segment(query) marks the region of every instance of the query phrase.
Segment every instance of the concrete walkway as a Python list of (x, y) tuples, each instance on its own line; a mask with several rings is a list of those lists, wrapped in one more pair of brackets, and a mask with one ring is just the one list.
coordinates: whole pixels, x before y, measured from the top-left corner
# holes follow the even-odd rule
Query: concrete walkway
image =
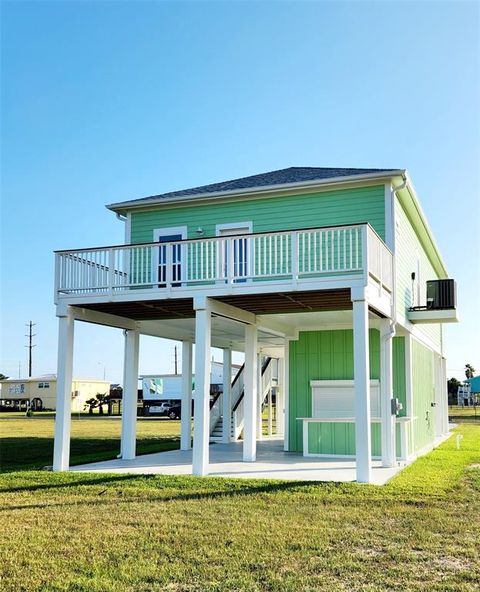
[[(242, 462), (242, 442), (210, 445), (210, 476), (236, 478), (271, 479), (303, 481), (324, 481), (347, 482), (355, 481), (355, 459), (304, 458), (300, 453), (283, 452), (283, 440), (271, 439), (257, 442), (257, 461), (253, 463)], [(191, 475), (192, 467), (192, 451), (171, 451), (139, 456), (133, 460), (114, 460), (75, 466), (70, 468), (71, 471), (103, 473), (155, 474), (172, 475)], [(383, 485), (401, 470), (407, 463), (401, 463), (393, 468), (383, 468), (380, 461), (373, 461), (373, 484)]]

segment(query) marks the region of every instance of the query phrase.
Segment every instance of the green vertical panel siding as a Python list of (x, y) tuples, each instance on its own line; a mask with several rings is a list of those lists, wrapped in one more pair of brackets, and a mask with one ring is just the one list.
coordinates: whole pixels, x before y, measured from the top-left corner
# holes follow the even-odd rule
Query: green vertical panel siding
[[(415, 301), (415, 305), (426, 305), (426, 281), (439, 278), (416, 234), (404, 209), (396, 197), (395, 204), (396, 228), (395, 258), (396, 266), (396, 305), (398, 311), (406, 316), (408, 310), (413, 304), (411, 273), (417, 271), (416, 251), (418, 251), (420, 263), (420, 273), (421, 303)], [(437, 324), (418, 324), (417, 327), (438, 346), (440, 346), (441, 334), (441, 326)]]
[(401, 456), (401, 427), (399, 423), (396, 423), (395, 428), (395, 440), (396, 452), (396, 456), (399, 457)]
[(413, 385), (413, 413), (416, 418), (414, 422), (413, 434), (415, 451), (417, 451), (434, 441), (435, 435), (435, 408), (430, 405), (435, 400), (434, 389), (434, 363), (433, 352), (414, 339), (412, 341), (412, 363)]
[(405, 355), (405, 337), (393, 337), (393, 394), (395, 398), (399, 399), (403, 406), (403, 408), (399, 414), (402, 417), (406, 415), (406, 378)]
[(253, 221), (253, 232), (270, 232), (293, 229), (352, 224), (369, 222), (381, 237), (385, 236), (384, 185), (313, 193), (293, 196), (225, 201), (213, 203), (183, 205), (161, 205), (156, 209), (140, 212), (131, 212), (131, 243), (151, 242), (153, 238), (153, 230), (157, 228), (180, 226), (188, 226), (188, 238), (198, 238), (196, 231), (199, 226), (205, 231), (205, 236), (215, 236), (215, 228), (217, 224)]
[[(290, 342), (289, 365), (289, 449), (293, 451), (302, 451), (303, 446), (302, 435), (302, 422), (296, 419), (302, 417), (311, 417), (311, 380), (344, 380), (353, 379), (353, 330), (335, 330), (333, 331), (314, 331), (300, 332), (298, 340)], [(380, 369), (380, 339), (378, 330), (371, 329), (369, 333), (370, 339), (370, 377), (378, 380)]]
[[(309, 423), (308, 428), (308, 439), (309, 453), (313, 454), (334, 455), (355, 456), (355, 425), (350, 423), (324, 422), (322, 423)], [(379, 422), (371, 423), (372, 456), (381, 456), (381, 427)]]

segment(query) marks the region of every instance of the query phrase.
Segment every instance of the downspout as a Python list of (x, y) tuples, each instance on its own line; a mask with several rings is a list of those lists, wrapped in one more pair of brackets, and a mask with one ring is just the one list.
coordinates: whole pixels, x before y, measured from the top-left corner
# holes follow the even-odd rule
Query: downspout
[(403, 180), (401, 184), (397, 186), (392, 186), (392, 218), (391, 222), (393, 227), (392, 229), (393, 243), (394, 248), (393, 251), (393, 289), (392, 316), (392, 320), (390, 324), (390, 331), (393, 332), (392, 337), (395, 335), (395, 324), (397, 320), (396, 307), (396, 291), (397, 287), (396, 276), (396, 242), (395, 238), (396, 234), (395, 213), (395, 196), (397, 192), (403, 190), (407, 186), (408, 180), (406, 173), (402, 175)]
[(126, 222), (127, 218), (128, 217), (124, 216), (121, 214), (117, 212), (116, 214), (116, 218), (124, 222)]

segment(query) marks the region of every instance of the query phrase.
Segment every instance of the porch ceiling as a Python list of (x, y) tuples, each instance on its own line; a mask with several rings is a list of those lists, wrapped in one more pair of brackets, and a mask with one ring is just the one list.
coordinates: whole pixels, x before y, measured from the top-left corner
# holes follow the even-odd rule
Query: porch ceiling
[[(334, 311), (351, 310), (352, 304), (349, 289), (332, 290), (240, 295), (218, 297), (217, 300), (256, 314), (285, 314), (299, 312)], [(136, 320), (150, 320), (192, 318), (196, 315), (193, 306), (193, 298), (187, 299), (170, 299), (139, 301), (126, 301), (100, 302), (80, 305), (84, 308)]]

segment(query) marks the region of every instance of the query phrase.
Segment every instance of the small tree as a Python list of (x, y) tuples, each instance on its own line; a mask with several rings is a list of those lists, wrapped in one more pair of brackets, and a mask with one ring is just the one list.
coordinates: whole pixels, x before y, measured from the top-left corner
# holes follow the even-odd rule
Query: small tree
[(467, 379), (473, 378), (475, 373), (475, 368), (470, 364), (466, 364), (465, 367), (465, 374)]
[(4, 380), (8, 379), (8, 376), (7, 376), (2, 373), (0, 373), (0, 380)]
[(96, 396), (97, 401), (97, 405), (99, 409), (99, 414), (104, 414), (103, 407), (104, 405), (108, 405), (108, 399), (109, 397), (107, 393), (97, 393)]
[(453, 377), (447, 381), (448, 393), (452, 395), (457, 395), (458, 389), (461, 384), (461, 382), (455, 378)]
[(88, 409), (89, 414), (93, 414), (94, 409), (97, 408), (99, 403), (97, 399), (95, 398), (90, 398), (90, 399), (86, 401), (84, 405), (84, 409)]

